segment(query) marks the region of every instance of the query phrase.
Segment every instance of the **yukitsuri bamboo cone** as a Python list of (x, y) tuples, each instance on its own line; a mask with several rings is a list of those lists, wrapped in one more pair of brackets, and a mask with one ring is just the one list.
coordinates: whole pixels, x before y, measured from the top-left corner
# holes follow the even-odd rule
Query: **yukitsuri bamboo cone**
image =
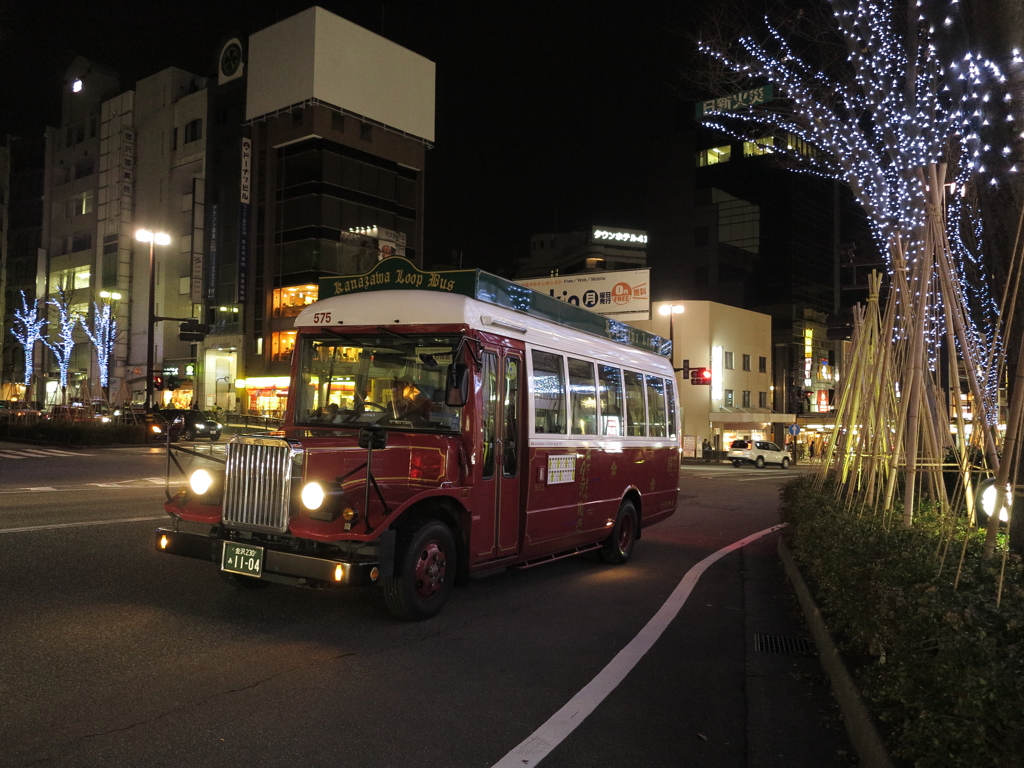
[(902, 384), (900, 397), (897, 401), (897, 406), (892, 453), (888, 462), (886, 491), (882, 503), (882, 512), (887, 515), (891, 510), (905, 443), (905, 428), (909, 403), (906, 367), (908, 344), (907, 339), (911, 333), (909, 329), (914, 316), (910, 289), (907, 277), (908, 268), (903, 244), (898, 234), (891, 245), (893, 264), (893, 277), (887, 312), (888, 323), (883, 338), (893, 345), (895, 362), (893, 382)]
[(932, 267), (932, 253), (925, 235), (924, 247), (920, 249), (914, 279), (911, 284), (917, 287), (917, 301), (914, 310), (908, 362), (907, 391), (904, 396), (907, 400), (906, 457), (903, 516), (903, 527), (911, 527), (915, 502), (919, 443), (921, 431), (920, 414), (924, 388), (924, 368), (926, 317), (928, 302), (928, 280)]
[(983, 430), (985, 453), (990, 467), (996, 471), (999, 467), (998, 448), (995, 434), (989, 418), (987, 401), (983, 397), (977, 374), (977, 361), (973, 360), (975, 349), (968, 341), (964, 320), (967, 315), (967, 306), (954, 271), (942, 212), (944, 208), (942, 186), (938, 181), (944, 177), (946, 164), (940, 164), (937, 169), (935, 165), (929, 166), (931, 185), (925, 192), (931, 199), (929, 209), (935, 211), (935, 215), (929, 217), (932, 235), (935, 240), (938, 272), (946, 311), (951, 318), (955, 337), (950, 339), (950, 343), (958, 343), (962, 354), (970, 392), (974, 400), (974, 428)]

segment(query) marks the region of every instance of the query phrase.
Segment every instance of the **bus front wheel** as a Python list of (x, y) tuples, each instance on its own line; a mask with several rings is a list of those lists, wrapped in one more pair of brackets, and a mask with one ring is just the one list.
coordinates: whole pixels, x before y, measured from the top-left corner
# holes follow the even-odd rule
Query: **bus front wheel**
[(405, 540), (396, 564), (396, 575), (384, 578), (383, 583), (386, 604), (393, 615), (403, 620), (418, 621), (430, 618), (439, 613), (448, 599), (455, 580), (457, 563), (454, 537), (446, 524), (434, 519), (425, 519), (410, 529), (407, 536), (399, 536)]
[(637, 516), (635, 506), (631, 500), (625, 500), (621, 504), (610, 536), (603, 543), (601, 549), (601, 559), (610, 564), (623, 564), (630, 558), (636, 539), (637, 525)]

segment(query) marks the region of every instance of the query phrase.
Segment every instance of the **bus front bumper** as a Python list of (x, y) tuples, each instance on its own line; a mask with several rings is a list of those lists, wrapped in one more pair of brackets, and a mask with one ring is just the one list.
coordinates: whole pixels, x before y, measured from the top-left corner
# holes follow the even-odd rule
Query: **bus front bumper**
[[(177, 531), (161, 528), (155, 531), (155, 547), (156, 551), (218, 563), (224, 571), (240, 574), (242, 578), (256, 578), (299, 586), (364, 586), (376, 584), (385, 574), (378, 559), (331, 559), (315, 557), (267, 548), (261, 545), (253, 547), (260, 550), (261, 561), (258, 574), (246, 573), (225, 566), (225, 540), (214, 535)], [(228, 541), (229, 545), (241, 543)]]

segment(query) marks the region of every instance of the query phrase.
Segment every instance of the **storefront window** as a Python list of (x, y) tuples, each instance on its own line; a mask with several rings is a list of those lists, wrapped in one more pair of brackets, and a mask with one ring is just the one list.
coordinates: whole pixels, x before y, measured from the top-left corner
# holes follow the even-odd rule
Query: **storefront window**
[(273, 293), (273, 318), (298, 316), (304, 308), (317, 300), (318, 290), (317, 285), (302, 285), (275, 289)]

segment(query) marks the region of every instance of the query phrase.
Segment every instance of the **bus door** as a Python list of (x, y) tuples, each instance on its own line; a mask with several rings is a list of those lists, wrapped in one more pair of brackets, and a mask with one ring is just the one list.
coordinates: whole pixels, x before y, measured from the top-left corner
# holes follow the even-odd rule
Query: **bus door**
[(482, 560), (512, 555), (518, 552), (520, 499), (521, 420), (523, 359), (521, 353), (513, 350), (486, 350), (482, 350), (482, 405), (481, 420), (483, 441), (480, 483), (484, 498), (493, 498), (493, 509), (488, 509), (486, 505), (475, 514), (471, 542), (476, 558)]

